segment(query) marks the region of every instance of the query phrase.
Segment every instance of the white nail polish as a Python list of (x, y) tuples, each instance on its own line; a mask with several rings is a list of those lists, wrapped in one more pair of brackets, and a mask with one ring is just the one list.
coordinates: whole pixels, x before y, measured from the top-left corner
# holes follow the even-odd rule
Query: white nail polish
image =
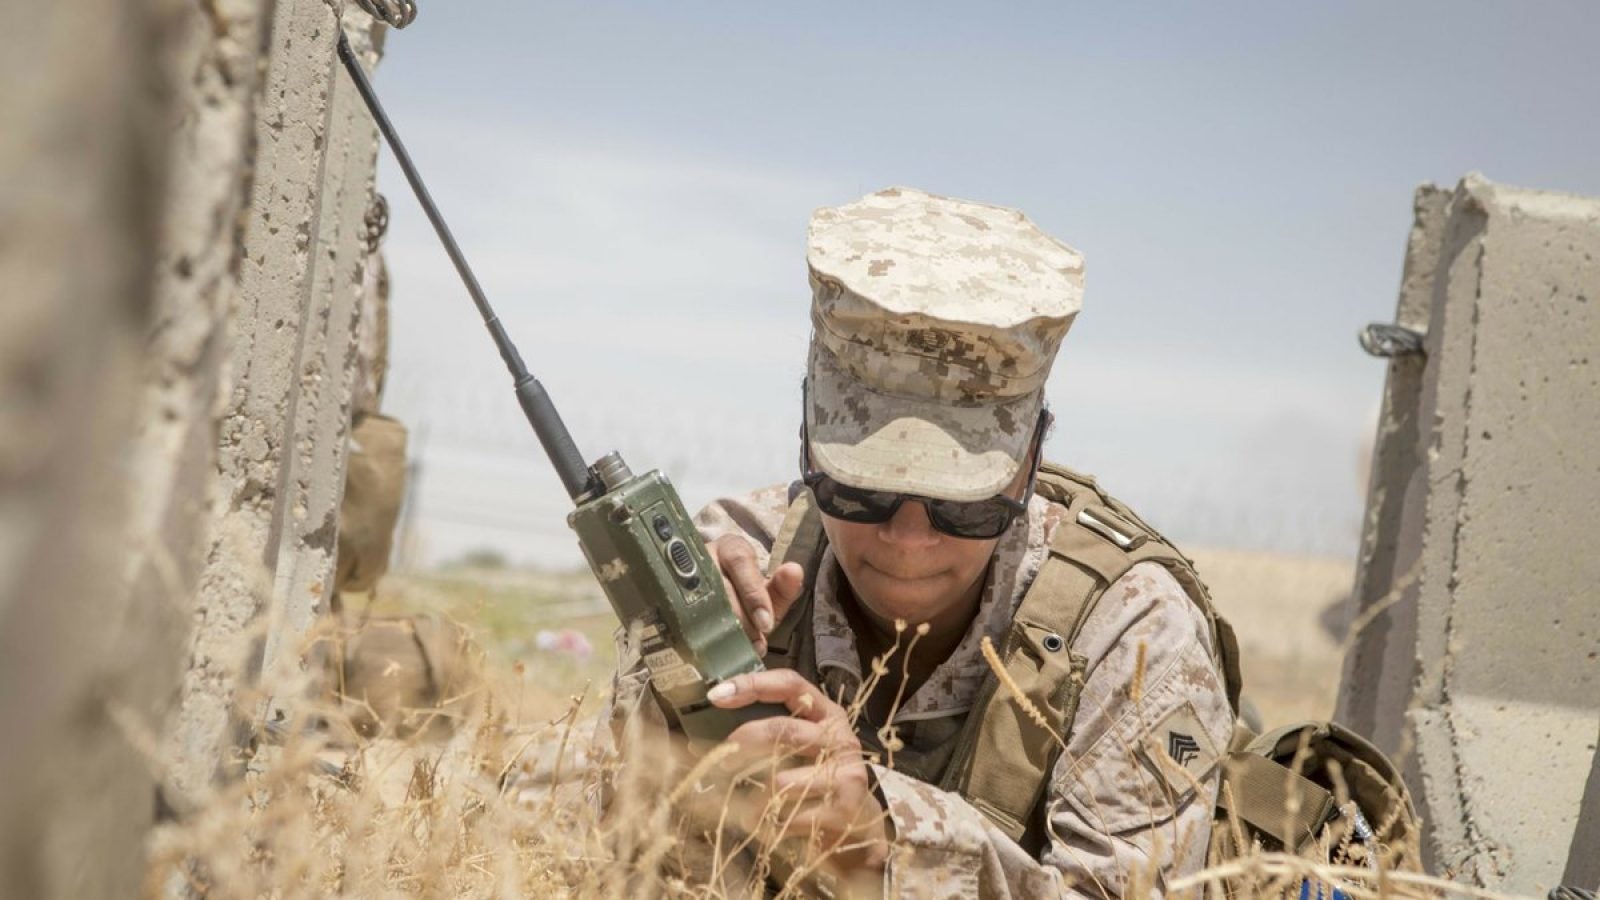
[(709, 690), (707, 694), (707, 699), (714, 702), (728, 699), (734, 696), (736, 689), (735, 685), (731, 682), (726, 681), (716, 685)]

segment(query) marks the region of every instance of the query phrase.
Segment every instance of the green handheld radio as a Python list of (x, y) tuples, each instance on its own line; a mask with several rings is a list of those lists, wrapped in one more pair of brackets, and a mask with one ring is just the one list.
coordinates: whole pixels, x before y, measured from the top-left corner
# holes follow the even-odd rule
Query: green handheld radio
[(731, 607), (719, 572), (670, 481), (656, 469), (636, 477), (615, 452), (587, 466), (543, 386), (530, 374), (487, 299), (421, 179), (341, 29), (336, 50), (479, 311), (513, 379), (517, 399), (576, 507), (568, 517), (590, 566), (624, 627), (639, 643), (655, 692), (669, 718), (677, 721), (693, 743), (701, 746), (721, 740), (742, 722), (787, 713), (781, 705), (758, 704), (730, 711), (710, 705), (705, 693), (719, 681), (763, 668)]
[(695, 743), (718, 742), (744, 721), (786, 712), (783, 707), (767, 704), (730, 711), (710, 705), (705, 692), (719, 680), (764, 668), (730, 607), (721, 576), (669, 480), (656, 469), (635, 477), (617, 453), (610, 453), (593, 466), (604, 492), (579, 504), (567, 519), (616, 613), (638, 642), (656, 694)]

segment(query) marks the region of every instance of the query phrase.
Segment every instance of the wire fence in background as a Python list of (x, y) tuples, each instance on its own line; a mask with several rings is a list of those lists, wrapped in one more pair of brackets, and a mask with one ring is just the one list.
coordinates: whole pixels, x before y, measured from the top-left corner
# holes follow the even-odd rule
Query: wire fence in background
[[(572, 506), (532, 437), (442, 434), (430, 422), (428, 442), (416, 464), (417, 491), (408, 501), (411, 538), (404, 542), (410, 566), (436, 565), (480, 548), (494, 548), (510, 559), (550, 568), (581, 567), (584, 562), (565, 520)], [(1238, 475), (1198, 469), (1099, 473), (1157, 527), (1182, 544), (1322, 556), (1352, 557), (1358, 542), (1361, 504), (1353, 488), (1349, 497), (1317, 497), (1291, 476), (1266, 477), (1242, 490)], [(735, 444), (671, 423), (653, 432), (634, 422), (638, 430), (619, 444), (636, 470), (659, 468), (673, 480), (690, 507), (792, 478), (797, 437), (785, 435), (788, 423), (741, 430), (746, 438)], [(593, 456), (611, 448), (593, 445)]]

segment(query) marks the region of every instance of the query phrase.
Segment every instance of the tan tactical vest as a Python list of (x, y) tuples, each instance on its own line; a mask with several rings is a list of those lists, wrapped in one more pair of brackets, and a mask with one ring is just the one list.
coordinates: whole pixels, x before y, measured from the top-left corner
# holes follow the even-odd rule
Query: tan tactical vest
[[(1135, 564), (1152, 561), (1166, 567), (1211, 624), (1213, 654), (1233, 711), (1239, 713), (1241, 684), (1238, 646), (1231, 626), (1216, 611), (1190, 560), (1122, 503), (1099, 489), (1093, 477), (1045, 462), (1036, 481), (1040, 496), (1067, 509), (1067, 516), (1052, 537), (1048, 555), (1020, 603), (998, 652), (1008, 675), (1062, 737), (1071, 733), (1088, 660), (1075, 649), (1079, 633), (1099, 597)], [(1329, 723), (1310, 723), (1275, 730), (1258, 738), (1242, 724), (1237, 726), (1225, 767), (1211, 855), (1214, 861), (1239, 855), (1255, 845), (1306, 853), (1323, 843), (1340, 812), (1335, 789), (1304, 766), (1324, 762), (1300, 752), (1302, 776), (1286, 766), (1303, 745), (1314, 754), (1325, 748), (1336, 756), (1333, 770), (1361, 761), (1372, 776), (1364, 786), (1374, 815), (1393, 809), (1391, 830), (1411, 828), (1410, 802), (1391, 764), (1361, 739)], [(999, 679), (990, 672), (961, 730), (923, 755), (897, 757), (896, 768), (962, 796), (1023, 847), (1037, 856), (1045, 841), (1045, 787), (1061, 748), (1049, 732), (999, 689)], [(772, 549), (770, 567), (798, 561), (807, 573), (803, 595), (769, 636), (768, 668), (790, 667), (818, 682), (810, 628), (813, 587), (827, 539), (808, 491), (802, 490), (792, 503)], [(1295, 744), (1285, 758), (1284, 744)]]

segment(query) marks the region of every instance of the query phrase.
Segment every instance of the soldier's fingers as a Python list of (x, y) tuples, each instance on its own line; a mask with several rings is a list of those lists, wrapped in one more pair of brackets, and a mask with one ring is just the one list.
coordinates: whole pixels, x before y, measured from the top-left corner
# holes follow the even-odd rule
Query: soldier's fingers
[(724, 708), (740, 708), (755, 702), (778, 703), (784, 705), (794, 716), (814, 722), (821, 721), (838, 708), (816, 687), (791, 669), (774, 669), (764, 671), (741, 674), (718, 684), (707, 693), (707, 697), (714, 705)]
[(781, 621), (798, 599), (804, 584), (804, 569), (799, 563), (789, 562), (781, 565), (774, 571), (768, 580), (767, 589), (773, 608), (773, 614), (776, 621)]
[(774, 793), (792, 800), (824, 800), (830, 798), (837, 790), (835, 782), (838, 772), (838, 760), (830, 758), (814, 764), (797, 766), (779, 771), (771, 777), (771, 788)]
[(731, 583), (738, 604), (757, 631), (752, 640), (759, 638), (770, 632), (776, 622), (767, 588), (767, 581), (757, 561), (755, 551), (747, 541), (734, 535), (725, 535), (716, 542), (719, 550), (718, 563), (724, 574)]
[(799, 805), (785, 820), (785, 833), (794, 836), (813, 833), (827, 841), (852, 840), (852, 835), (861, 834), (866, 830), (887, 820), (887, 814), (880, 808), (864, 805), (858, 806), (847, 814), (842, 814), (836, 803), (831, 802), (810, 802)]
[[(766, 642), (760, 631), (753, 623), (742, 602), (737, 588), (728, 575), (729, 563), (726, 558), (730, 552), (736, 557), (740, 552), (743, 542), (736, 538), (729, 539), (729, 535), (707, 544), (707, 549), (720, 574), (724, 590), (731, 608), (744, 632), (753, 645), (758, 656), (764, 656), (766, 651)], [(749, 550), (746, 545), (741, 549)]]
[(738, 746), (740, 755), (746, 759), (776, 756), (816, 756), (827, 744), (829, 736), (826, 729), (818, 723), (790, 717), (777, 716), (745, 723), (728, 736), (726, 740)]
[(819, 765), (807, 765), (801, 764), (772, 773), (768, 783), (766, 795), (769, 804), (777, 804), (783, 810), (781, 817), (788, 821), (810, 807), (831, 802), (834, 798), (835, 789), (829, 780), (832, 772)]
[[(820, 825), (826, 830), (835, 832), (856, 829), (882, 822), (887, 818), (887, 813), (867, 784), (866, 777), (854, 778), (841, 777), (841, 769), (827, 764), (784, 770), (773, 775), (773, 795), (790, 803), (793, 810), (791, 825), (802, 828)], [(800, 774), (806, 769), (811, 769), (809, 783)]]

